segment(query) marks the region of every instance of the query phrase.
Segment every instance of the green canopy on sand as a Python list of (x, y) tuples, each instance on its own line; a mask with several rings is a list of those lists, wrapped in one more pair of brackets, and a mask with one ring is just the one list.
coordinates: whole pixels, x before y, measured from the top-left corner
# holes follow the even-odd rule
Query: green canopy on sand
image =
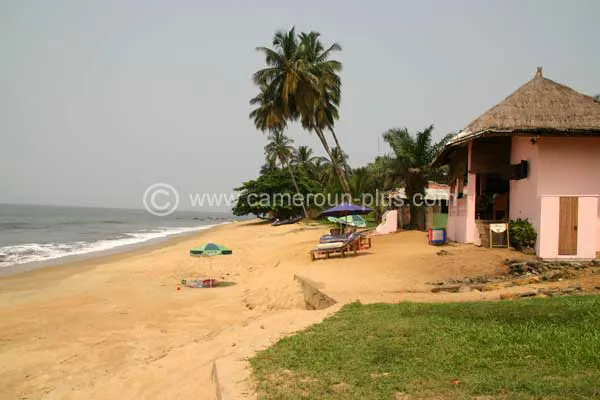
[(343, 216), (338, 218), (329, 216), (327, 218), (330, 222), (347, 225), (361, 228), (365, 228), (366, 226), (366, 222), (362, 216), (358, 215), (349, 215), (347, 216)]
[(206, 243), (190, 250), (190, 255), (201, 255), (205, 256), (224, 255), (232, 254), (232, 250), (222, 245), (217, 244), (213, 243)]

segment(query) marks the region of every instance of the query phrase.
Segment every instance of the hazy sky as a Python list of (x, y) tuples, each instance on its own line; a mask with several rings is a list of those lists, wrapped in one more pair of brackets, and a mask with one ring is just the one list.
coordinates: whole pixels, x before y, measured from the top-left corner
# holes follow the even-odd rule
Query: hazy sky
[[(319, 30), (325, 43), (336, 41), (344, 47), (339, 59), (344, 63), (341, 117), (336, 129), (352, 166), (363, 164), (382, 152), (381, 135), (388, 128), (405, 126), (414, 131), (435, 123), (437, 135), (458, 131), (532, 77), (538, 64), (544, 66), (544, 75), (588, 94), (600, 93), (600, 55), (597, 30), (600, 19), (600, 1), (356, 1), (221, 1), (79, 1), (0, 0), (0, 202), (12, 202), (123, 207), (141, 207), (141, 195), (150, 184), (163, 181), (176, 187), (183, 197), (189, 192), (229, 192), (243, 181), (254, 178), (263, 160), (264, 135), (256, 131), (248, 118), (249, 100), (256, 92), (250, 75), (264, 64), (255, 46), (269, 45), (275, 30), (296, 25), (298, 30)], [(287, 133), (299, 144), (309, 144), (321, 151), (316, 139), (294, 125)]]

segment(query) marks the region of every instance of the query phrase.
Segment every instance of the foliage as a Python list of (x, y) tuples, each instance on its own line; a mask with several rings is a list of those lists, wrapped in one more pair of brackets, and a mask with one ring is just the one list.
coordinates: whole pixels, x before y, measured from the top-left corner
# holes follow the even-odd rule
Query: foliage
[[(292, 176), (285, 170), (276, 168), (268, 171), (263, 171), (257, 179), (246, 182), (240, 187), (233, 189), (239, 193), (238, 200), (232, 210), (234, 215), (239, 216), (253, 214), (258, 217), (264, 217), (268, 215), (274, 218), (286, 218), (302, 215), (303, 211), (302, 205), (298, 202), (288, 201), (285, 197), (292, 199), (296, 191), (292, 180)], [(296, 183), (298, 187), (298, 192), (303, 195), (310, 193), (318, 193), (320, 189), (316, 182), (310, 179), (303, 173), (297, 170), (296, 173), (297, 178)], [(267, 198), (270, 201), (260, 201)]]
[(530, 248), (534, 247), (537, 239), (537, 234), (532, 224), (526, 219), (518, 219), (509, 221), (509, 227), (510, 243), (513, 247), (517, 249)]
[(292, 160), (292, 164), (299, 167), (298, 168), (302, 171), (307, 174), (310, 178), (315, 180), (319, 180), (323, 166), (327, 161), (327, 159), (323, 157), (313, 155), (313, 150), (308, 146), (299, 146), (295, 151)]
[(600, 377), (600, 339), (600, 296), (574, 296), (561, 298), (523, 300), (518, 302), (473, 302), (426, 304), (413, 303), (361, 305), (357, 303), (348, 305), (331, 317), (297, 334), (283, 339), (269, 349), (260, 352), (250, 360), (258, 383), (259, 397), (263, 399), (392, 399), (396, 398), (443, 399), (589, 399), (598, 397)]
[(271, 132), (268, 137), (269, 142), (264, 148), (265, 156), (268, 164), (275, 163), (275, 165), (279, 164), (282, 168), (285, 168), (291, 160), (295, 151), (292, 145), (293, 141), (290, 139), (280, 131)]
[(391, 129), (383, 134), (383, 138), (390, 146), (393, 152), (389, 159), (388, 166), (390, 173), (390, 178), (404, 187), (406, 195), (410, 202), (411, 210), (411, 220), (415, 222), (417, 213), (416, 207), (412, 201), (416, 194), (424, 195), (426, 186), (429, 180), (436, 179), (440, 177), (440, 172), (431, 166), (437, 154), (454, 135), (448, 134), (437, 143), (433, 143), (432, 139), (433, 125), (430, 126), (412, 136), (406, 128), (398, 129)]
[(330, 58), (333, 53), (342, 50), (336, 42), (326, 49), (320, 40), (320, 34), (314, 31), (298, 34), (293, 27), (287, 32), (277, 31), (272, 42), (273, 48), (260, 47), (256, 49), (264, 54), (266, 67), (256, 72), (253, 76), (254, 83), (259, 87), (260, 93), (249, 102), (258, 106), (250, 115), (259, 129), (283, 129), (287, 122), (299, 120), (305, 129), (316, 133), (335, 168), (343, 188), (349, 190), (346, 178), (341, 167), (332, 156), (331, 151), (324, 134), (324, 129), (329, 129), (334, 136), (337, 149), (339, 144), (333, 130), (334, 124), (339, 117), (338, 107), (340, 102), (341, 82), (339, 75), (343, 64)]

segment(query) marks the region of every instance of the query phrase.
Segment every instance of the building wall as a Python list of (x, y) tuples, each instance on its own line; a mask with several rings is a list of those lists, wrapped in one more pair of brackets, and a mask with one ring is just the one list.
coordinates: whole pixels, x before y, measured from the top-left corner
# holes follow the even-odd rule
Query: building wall
[(597, 218), (598, 202), (598, 198), (593, 196), (580, 196), (578, 199), (578, 222), (577, 255), (568, 255), (566, 256), (558, 254), (559, 233), (559, 202), (560, 196), (542, 196), (541, 201), (541, 206), (542, 216), (540, 234), (538, 238), (538, 256), (545, 259), (571, 259), (575, 258), (586, 259), (590, 259), (595, 258), (597, 247), (597, 230), (598, 226), (596, 218), (590, 218), (590, 215)]
[[(520, 218), (523, 219), (527, 218), (532, 224), (537, 232), (540, 233), (540, 218), (541, 200), (539, 196), (539, 179), (541, 171), (541, 166), (539, 154), (539, 145), (531, 143), (531, 137), (512, 137), (511, 152), (510, 164), (516, 164), (524, 160), (528, 161), (529, 165), (529, 170), (528, 177), (524, 179), (510, 181), (509, 214), (509, 218), (512, 220)], [(536, 251), (539, 251), (539, 239), (536, 245)]]
[[(539, 163), (537, 186), (541, 203), (538, 248), (538, 255), (543, 258), (593, 258), (600, 249), (600, 206), (597, 199), (600, 194), (600, 138), (580, 138), (570, 137), (552, 138), (547, 137), (539, 139), (536, 145), (538, 146)], [(574, 196), (579, 198), (578, 205), (578, 248), (576, 256), (558, 256), (559, 212), (559, 200), (560, 196)]]
[[(468, 178), (467, 185), (462, 188), (462, 183), (454, 184), (455, 191), (450, 193), (448, 216), (447, 236), (449, 240), (465, 243), (479, 242), (475, 221), (476, 175), (468, 172)], [(472, 147), (472, 143), (469, 143), (468, 150), (468, 171), (471, 167)], [(462, 191), (464, 198), (459, 199), (456, 197)], [(462, 177), (457, 179), (461, 181)]]

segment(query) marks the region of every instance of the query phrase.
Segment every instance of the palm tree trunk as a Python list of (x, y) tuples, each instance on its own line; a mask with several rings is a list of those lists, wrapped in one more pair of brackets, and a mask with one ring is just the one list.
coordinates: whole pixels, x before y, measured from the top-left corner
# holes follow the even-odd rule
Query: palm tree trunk
[[(344, 154), (342, 150), (341, 146), (339, 142), (336, 134), (332, 127), (329, 127), (329, 129), (333, 137), (336, 144), (336, 147), (339, 149), (340, 153), (340, 154)], [(349, 174), (346, 168), (346, 163), (345, 163), (341, 166), (343, 167), (343, 171), (345, 175), (346, 181), (348, 178)]]
[[(285, 165), (289, 172), (294, 186), (297, 194), (301, 195), (300, 191), (296, 181), (295, 176), (291, 167), (289, 163), (286, 162)], [(307, 210), (304, 203), (304, 199), (303, 199), (301, 204), (305, 218), (308, 219), (309, 217)], [(283, 160), (279, 160), (283, 163), (284, 165)]]
[(351, 195), (350, 187), (338, 163), (334, 158), (322, 130), (320, 128), (316, 128), (316, 133), (327, 153), (331, 161), (332, 165), (333, 165), (340, 180), (340, 183), (345, 193), (349, 196)]

